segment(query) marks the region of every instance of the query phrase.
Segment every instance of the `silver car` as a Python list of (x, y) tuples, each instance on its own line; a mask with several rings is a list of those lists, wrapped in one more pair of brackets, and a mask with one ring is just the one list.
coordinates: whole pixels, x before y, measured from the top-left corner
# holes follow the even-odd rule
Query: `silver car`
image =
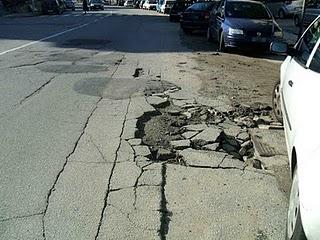
[[(308, 26), (320, 15), (320, 0), (316, 1), (314, 1), (307, 5), (306, 7), (304, 16), (303, 21), (303, 26), (307, 27)], [(301, 24), (302, 20), (302, 15), (300, 10), (299, 12), (294, 15), (294, 22), (296, 26), (299, 26)]]

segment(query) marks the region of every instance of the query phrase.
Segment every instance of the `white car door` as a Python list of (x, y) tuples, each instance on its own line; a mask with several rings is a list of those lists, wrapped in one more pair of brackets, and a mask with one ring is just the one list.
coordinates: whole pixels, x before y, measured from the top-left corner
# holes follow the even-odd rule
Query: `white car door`
[(309, 116), (308, 111), (312, 102), (320, 102), (320, 91), (319, 93), (320, 85), (319, 74), (309, 68), (319, 43), (320, 33), (320, 17), (318, 20), (312, 24), (304, 34), (296, 46), (297, 54), (288, 61), (285, 73), (283, 74), (281, 86), (282, 90), (282, 99), (286, 131), (289, 150), (291, 150), (295, 135), (297, 129), (301, 128), (303, 124), (310, 123), (306, 118)]

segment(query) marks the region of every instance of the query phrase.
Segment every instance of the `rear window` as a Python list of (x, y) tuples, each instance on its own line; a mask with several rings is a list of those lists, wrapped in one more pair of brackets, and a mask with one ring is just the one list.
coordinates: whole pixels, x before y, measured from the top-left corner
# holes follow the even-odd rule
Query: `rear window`
[(248, 2), (244, 2), (240, 1), (242, 2), (227, 2), (226, 7), (226, 17), (239, 18), (260, 19), (271, 19), (271, 16), (267, 10), (265, 6), (259, 3)]
[(201, 3), (196, 3), (187, 8), (186, 12), (187, 11), (196, 11), (211, 10), (216, 3), (214, 2), (199, 2)]

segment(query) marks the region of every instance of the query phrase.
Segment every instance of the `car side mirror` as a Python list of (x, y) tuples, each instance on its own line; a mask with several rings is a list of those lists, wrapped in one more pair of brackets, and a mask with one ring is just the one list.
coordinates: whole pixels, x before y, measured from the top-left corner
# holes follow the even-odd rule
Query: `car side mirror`
[(279, 42), (272, 42), (270, 46), (270, 48), (271, 52), (276, 54), (283, 55), (287, 55), (289, 50), (288, 44), (287, 43)]

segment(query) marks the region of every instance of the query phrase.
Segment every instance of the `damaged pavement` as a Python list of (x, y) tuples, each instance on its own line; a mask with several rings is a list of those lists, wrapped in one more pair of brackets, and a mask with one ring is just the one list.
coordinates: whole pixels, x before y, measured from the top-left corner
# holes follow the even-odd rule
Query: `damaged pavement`
[[(163, 34), (158, 38), (147, 34), (149, 52), (139, 52), (142, 39), (131, 39), (127, 47), (122, 41), (127, 41), (116, 29), (120, 17), (129, 18), (129, 14), (125, 16), (111, 16), (107, 23), (101, 25), (102, 29), (112, 28), (113, 36), (104, 30), (85, 29), (76, 36), (68, 35), (55, 45), (44, 42), (8, 56), (8, 60), (2, 62), (0, 79), (7, 87), (0, 92), (7, 100), (0, 108), (1, 125), (0, 150), (3, 154), (0, 195), (0, 239), (149, 239), (206, 239), (273, 240), (284, 239), (289, 177), (283, 127), (273, 119), (271, 105), (264, 99), (271, 99), (271, 92), (265, 80), (266, 73), (276, 75), (280, 64), (264, 60), (236, 55), (222, 54), (214, 52), (194, 52), (184, 45), (187, 40), (184, 36), (177, 37), (177, 28), (160, 18), (156, 23), (163, 27)], [(152, 21), (140, 21), (132, 22), (137, 31), (132, 38), (145, 34), (144, 27), (151, 28)], [(87, 39), (88, 45), (80, 45), (91, 34), (102, 41)], [(269, 85), (273, 85), (272, 76)], [(265, 72), (257, 71), (265, 68)]]

